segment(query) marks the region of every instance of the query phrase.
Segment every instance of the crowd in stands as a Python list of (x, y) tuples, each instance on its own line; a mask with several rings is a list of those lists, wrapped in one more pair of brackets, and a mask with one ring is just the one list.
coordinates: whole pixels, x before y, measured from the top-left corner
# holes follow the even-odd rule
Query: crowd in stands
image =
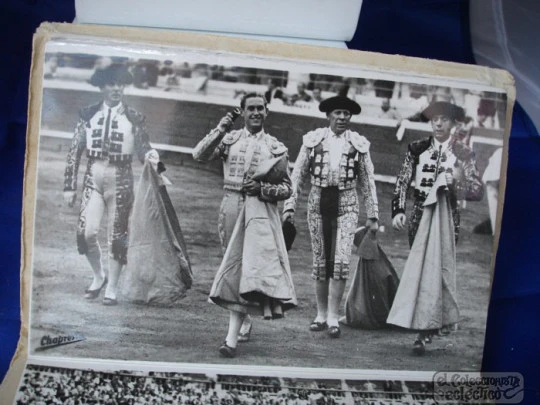
[(64, 405), (98, 404), (113, 405), (143, 405), (166, 404), (199, 405), (361, 405), (434, 404), (432, 383), (424, 382), (387, 381), (356, 381), (333, 379), (303, 379), (230, 375), (216, 375), (131, 371), (100, 371), (29, 365), (22, 378), (16, 398), (15, 404)]
[(354, 78), (323, 74), (302, 74), (302, 79), (292, 78), (290, 72), (258, 68), (215, 65), (199, 63), (164, 61), (145, 59), (134, 60), (126, 58), (100, 57), (92, 55), (49, 54), (46, 58), (43, 75), (47, 79), (62, 79), (86, 82), (93, 72), (112, 63), (124, 63), (133, 75), (133, 87), (140, 89), (156, 89), (164, 91), (208, 95), (216, 95), (221, 97), (238, 98), (249, 92), (256, 91), (265, 94), (267, 101), (271, 104), (312, 109), (316, 109), (323, 99), (337, 95), (343, 95), (355, 100), (363, 107), (363, 114), (378, 118), (400, 121), (414, 116), (432, 101), (448, 101), (464, 107), (474, 126), (495, 129), (504, 128), (505, 112), (505, 101), (502, 95), (468, 89), (459, 89), (441, 86), (397, 82), (388, 80), (364, 78)]

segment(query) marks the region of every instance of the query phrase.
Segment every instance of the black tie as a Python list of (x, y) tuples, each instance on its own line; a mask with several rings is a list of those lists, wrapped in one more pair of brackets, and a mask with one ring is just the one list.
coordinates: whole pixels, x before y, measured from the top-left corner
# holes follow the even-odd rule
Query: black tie
[(439, 145), (438, 155), (437, 159), (437, 163), (435, 172), (434, 176), (434, 180), (436, 180), (439, 172), (439, 167), (441, 160), (442, 149), (442, 145)]
[(111, 116), (111, 110), (109, 107), (108, 112), (108, 113), (105, 124), (105, 130), (103, 144), (102, 152), (104, 157), (108, 156), (110, 142), (109, 135), (109, 131)]

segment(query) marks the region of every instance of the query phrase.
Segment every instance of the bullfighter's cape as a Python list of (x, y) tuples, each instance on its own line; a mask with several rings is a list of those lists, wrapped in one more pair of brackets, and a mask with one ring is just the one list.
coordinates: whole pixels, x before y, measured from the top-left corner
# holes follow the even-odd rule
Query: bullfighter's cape
[(165, 186), (161, 184), (159, 176), (150, 163), (145, 163), (136, 194), (130, 221), (128, 254), (126, 267), (122, 284), (122, 294), (127, 300), (139, 303), (167, 306), (173, 305), (185, 296), (186, 292), (192, 285), (192, 272), (181, 229), (177, 216)]
[[(294, 287), (278, 208), (276, 203), (262, 201), (257, 196), (246, 196), (245, 202), (240, 212), (220, 267), (216, 274), (209, 298), (213, 302), (227, 309), (245, 313), (263, 314), (263, 303), (265, 298), (270, 298), (279, 302), (284, 310), (291, 309), (297, 305), (296, 293)], [(262, 163), (253, 178), (275, 183), (279, 182), (279, 177), (286, 174), (286, 161), (280, 158), (276, 158)], [(276, 170), (284, 162), (284, 167)]]
[(343, 322), (349, 326), (367, 329), (376, 329), (385, 327), (387, 318), (398, 287), (399, 281), (396, 271), (377, 241), (376, 234), (364, 227), (356, 232), (354, 243), (357, 247), (359, 259), (345, 303), (345, 318)]
[(424, 203), (425, 207), (414, 242), (411, 248), (387, 322), (405, 328), (416, 330), (435, 330), (448, 325), (453, 325), (459, 321), (459, 312), (456, 295), (456, 253), (454, 231), (454, 227), (446, 182), (443, 173), (437, 179)]

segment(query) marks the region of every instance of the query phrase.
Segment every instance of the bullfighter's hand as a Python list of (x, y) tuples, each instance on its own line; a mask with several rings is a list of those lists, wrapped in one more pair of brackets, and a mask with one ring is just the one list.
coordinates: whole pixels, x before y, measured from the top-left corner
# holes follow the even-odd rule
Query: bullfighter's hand
[(377, 219), (367, 219), (366, 222), (366, 226), (370, 231), (377, 232), (379, 229), (379, 224)]
[(403, 213), (399, 213), (393, 218), (392, 222), (393, 228), (399, 231), (400, 231), (405, 227), (406, 221), (406, 215)]
[(284, 212), (282, 216), (282, 223), (287, 222), (294, 224), (294, 211), (292, 210), (288, 210)]
[(259, 195), (261, 190), (261, 186), (260, 182), (253, 180), (249, 180), (243, 183), (243, 190), (247, 195), (252, 196), (257, 196)]
[(77, 196), (75, 191), (64, 191), (64, 200), (65, 204), (69, 206), (69, 207), (73, 207), (74, 204)]

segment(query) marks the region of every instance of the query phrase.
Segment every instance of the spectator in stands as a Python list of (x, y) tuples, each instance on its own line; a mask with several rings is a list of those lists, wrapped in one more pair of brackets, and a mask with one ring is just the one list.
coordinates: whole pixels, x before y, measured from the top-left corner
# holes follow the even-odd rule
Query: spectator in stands
[(387, 322), (399, 326), (420, 332), (413, 345), (413, 353), (420, 355), (425, 353), (425, 345), (438, 330), (445, 334), (459, 319), (456, 292), (456, 278), (455, 244), (458, 238), (460, 222), (458, 200), (480, 200), (483, 195), (483, 186), (476, 165), (474, 152), (451, 134), (456, 122), (465, 115), (463, 109), (451, 103), (441, 101), (431, 103), (423, 112), (424, 117), (431, 122), (433, 136), (410, 144), (396, 183), (392, 205), (393, 228), (402, 231), (408, 219), (405, 212), (407, 192), (413, 179), (415, 183), (415, 200), (409, 222), (409, 242), (411, 249)]
[(313, 91), (312, 92), (312, 101), (318, 103), (322, 102), (323, 101), (321, 88), (319, 87), (314, 87)]
[(365, 82), (361, 89), (361, 94), (366, 97), (371, 97), (375, 98), (376, 97), (376, 93), (375, 80), (373, 79), (365, 79)]
[(192, 74), (192, 70), (188, 62), (184, 62), (180, 68), (179, 69), (179, 76), (182, 78), (191, 78)]
[(351, 79), (347, 78), (345, 78), (340, 81), (333, 83), (331, 90), (332, 92), (337, 93), (337, 96), (346, 97), (347, 97), (348, 94), (351, 87)]
[(478, 125), (481, 127), (496, 129), (499, 129), (496, 102), (494, 98), (489, 96), (487, 92), (483, 92), (482, 97), (479, 102), (477, 111), (477, 115)]
[(268, 82), (268, 88), (264, 95), (267, 103), (272, 104), (275, 100), (279, 100), (281, 103), (285, 103), (287, 99), (286, 95), (280, 87), (278, 87), (276, 79), (269, 79)]
[(378, 118), (388, 119), (399, 120), (401, 119), (401, 115), (399, 113), (396, 109), (396, 108), (391, 106), (391, 102), (389, 98), (384, 98), (381, 103), (381, 110), (378, 114)]
[(158, 61), (152, 60), (140, 59), (135, 65), (132, 70), (133, 80), (133, 85), (137, 88), (146, 89), (150, 87), (156, 87), (159, 74)]
[(163, 90), (168, 91), (179, 86), (179, 81), (176, 70), (172, 61), (171, 60), (167, 60), (163, 63), (163, 67), (160, 69), (159, 74), (160, 76), (164, 76), (165, 88)]
[[(95, 299), (106, 286), (103, 305), (117, 305), (116, 293), (118, 280), (122, 266), (126, 264), (128, 235), (128, 225), (133, 199), (133, 177), (131, 165), (133, 155), (137, 155), (141, 162), (148, 161), (158, 168), (159, 154), (150, 145), (144, 116), (123, 102), (124, 87), (133, 81), (132, 75), (121, 64), (113, 64), (104, 69), (97, 69), (89, 82), (101, 89), (102, 99), (99, 103), (86, 107), (81, 110), (70, 149), (67, 156), (64, 178), (64, 201), (71, 207), (75, 204), (78, 172), (82, 154), (86, 150), (88, 161), (83, 188), (81, 205), (77, 229), (77, 244), (79, 253), (86, 255), (93, 272), (93, 280), (84, 295), (86, 299)], [(106, 212), (108, 217), (109, 268), (107, 277), (102, 266), (101, 248), (98, 239), (101, 220)]]
[(337, 338), (341, 333), (338, 321), (338, 313), (346, 282), (349, 276), (349, 269), (354, 233), (357, 227), (359, 207), (356, 185), (360, 183), (368, 219), (365, 225), (375, 232), (378, 228), (378, 206), (373, 166), (369, 152), (370, 143), (366, 138), (355, 132), (348, 129), (352, 115), (360, 113), (361, 107), (351, 99), (339, 95), (325, 100), (319, 106), (319, 110), (327, 115), (329, 127), (317, 129), (306, 134), (292, 173), (293, 194), (284, 204), (283, 221), (293, 221), (298, 196), (307, 177), (311, 176), (311, 190), (308, 202), (308, 225), (310, 230), (313, 255), (313, 267), (312, 276), (315, 281), (315, 286), (317, 305), (317, 314), (308, 329), (317, 332), (327, 330), (330, 337)]
[(144, 63), (146, 67), (146, 73), (149, 87), (156, 87), (159, 75), (159, 61), (155, 60), (145, 60)]
[(150, 80), (146, 65), (140, 62), (135, 64), (131, 71), (133, 78), (133, 86), (137, 88), (143, 89), (147, 89), (149, 86), (149, 82)]
[(293, 94), (289, 99), (287, 104), (292, 105), (299, 101), (304, 102), (310, 102), (312, 98), (306, 91), (306, 84), (303, 82), (299, 82), (297, 85), (297, 93)]
[[(223, 262), (215, 278), (210, 297), (212, 301), (230, 310), (229, 330), (225, 341), (219, 350), (224, 357), (235, 357), (237, 341), (248, 341), (251, 330), (251, 318), (246, 314), (264, 309), (265, 317), (282, 317), (281, 304), (290, 300), (288, 306), (295, 306), (296, 299), (289, 268), (276, 202), (288, 198), (291, 193), (291, 184), (287, 169), (287, 147), (264, 131), (264, 123), (268, 114), (267, 102), (264, 96), (256, 93), (249, 93), (242, 98), (240, 105), (245, 126), (241, 129), (231, 131), (234, 117), (230, 112), (222, 118), (216, 127), (198, 143), (193, 152), (194, 159), (201, 161), (208, 161), (219, 158), (223, 161), (225, 194), (221, 208), (218, 225), (222, 246), (225, 253)], [(270, 248), (263, 252), (257, 249), (252, 251), (244, 247), (242, 232), (251, 232), (251, 227), (244, 227), (242, 222), (237, 226), (237, 221), (249, 221), (247, 215), (263, 208), (268, 221), (256, 222), (262, 225), (272, 223), (280, 230), (277, 234), (273, 232), (265, 233), (270, 236), (266, 240), (261, 232), (260, 241), (254, 241), (249, 246), (272, 245), (276, 249)], [(283, 172), (273, 180), (253, 180), (254, 175), (273, 159), (283, 162)], [(246, 281), (249, 271), (258, 272)], [(265, 268), (259, 268), (257, 263), (266, 263)], [(262, 207), (255, 203), (268, 203), (273, 203)], [(249, 203), (251, 208), (249, 212), (243, 206)], [(229, 261), (236, 257), (236, 261), (228, 266)], [(240, 282), (244, 289), (240, 291)]]
[(438, 101), (442, 101), (454, 104), (456, 104), (454, 96), (452, 93), (452, 89), (448, 87), (442, 87), (433, 86), (430, 88), (430, 92), (431, 96), (430, 99), (431, 102)]

